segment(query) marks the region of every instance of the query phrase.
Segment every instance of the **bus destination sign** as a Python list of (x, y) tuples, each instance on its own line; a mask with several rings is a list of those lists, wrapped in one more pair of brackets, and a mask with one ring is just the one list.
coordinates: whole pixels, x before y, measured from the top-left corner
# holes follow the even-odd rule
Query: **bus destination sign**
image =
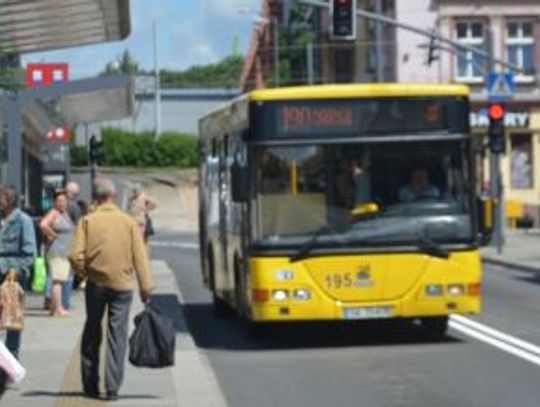
[(255, 132), (264, 139), (277, 138), (315, 137), (362, 136), (440, 131), (465, 131), (465, 129), (453, 129), (452, 123), (461, 115), (465, 114), (463, 101), (449, 98), (430, 99), (418, 98), (413, 99), (405, 98), (383, 99), (342, 100), (318, 101), (287, 101), (267, 103), (256, 108), (255, 113), (259, 118), (256, 122), (266, 124)]
[(289, 106), (285, 105), (281, 110), (280, 124), (283, 131), (288, 132), (308, 131), (315, 128), (324, 129), (349, 129), (354, 126), (354, 114), (352, 106)]

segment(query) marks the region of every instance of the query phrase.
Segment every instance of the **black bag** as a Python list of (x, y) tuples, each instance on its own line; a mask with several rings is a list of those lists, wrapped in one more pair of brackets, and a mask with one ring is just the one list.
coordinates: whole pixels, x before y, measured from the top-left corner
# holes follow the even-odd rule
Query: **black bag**
[(172, 366), (174, 365), (175, 345), (176, 334), (174, 324), (172, 320), (162, 315), (155, 309), (146, 304), (145, 310), (137, 315), (134, 319), (135, 329), (129, 340), (129, 360), (131, 364), (137, 367), (159, 368)]

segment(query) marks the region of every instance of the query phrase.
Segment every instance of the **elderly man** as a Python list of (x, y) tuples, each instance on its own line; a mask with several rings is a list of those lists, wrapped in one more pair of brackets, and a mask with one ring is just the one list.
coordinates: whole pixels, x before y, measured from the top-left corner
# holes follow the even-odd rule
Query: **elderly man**
[(129, 216), (120, 211), (114, 203), (116, 192), (113, 182), (105, 179), (97, 179), (95, 186), (97, 206), (96, 211), (82, 219), (78, 225), (69, 258), (76, 273), (81, 277), (86, 277), (88, 281), (86, 289), (86, 308), (87, 318), (84, 328), (81, 349), (81, 365), (83, 389), (88, 397), (99, 398), (99, 350), (102, 338), (102, 320), (106, 309), (108, 314), (107, 342), (108, 346), (105, 379), (107, 400), (115, 400), (122, 382), (127, 344), (127, 334), (129, 310), (132, 299), (133, 281), (136, 276), (140, 290), (141, 301), (145, 302), (149, 299), (152, 288), (152, 280), (149, 268), (147, 254), (137, 223)]
[[(1, 217), (0, 230), (0, 284), (5, 279), (8, 272), (13, 269), (16, 271), (19, 282), (23, 289), (27, 289), (30, 271), (37, 251), (35, 230), (32, 219), (28, 215), (18, 208), (19, 201), (17, 192), (11, 187), (4, 187), (0, 189), (0, 212)], [(21, 338), (21, 331), (8, 330), (6, 337), (6, 346), (15, 357), (19, 357)]]

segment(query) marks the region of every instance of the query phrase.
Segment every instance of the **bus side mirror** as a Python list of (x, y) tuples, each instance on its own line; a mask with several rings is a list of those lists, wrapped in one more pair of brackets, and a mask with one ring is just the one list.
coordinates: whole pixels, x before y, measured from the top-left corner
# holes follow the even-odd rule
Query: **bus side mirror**
[(478, 229), (480, 242), (481, 246), (486, 246), (490, 244), (492, 238), (493, 232), (493, 199), (478, 198), (477, 201), (478, 215), (477, 213), (478, 225)]
[(232, 200), (238, 203), (247, 202), (249, 199), (249, 180), (247, 167), (239, 164), (235, 162), (231, 168)]

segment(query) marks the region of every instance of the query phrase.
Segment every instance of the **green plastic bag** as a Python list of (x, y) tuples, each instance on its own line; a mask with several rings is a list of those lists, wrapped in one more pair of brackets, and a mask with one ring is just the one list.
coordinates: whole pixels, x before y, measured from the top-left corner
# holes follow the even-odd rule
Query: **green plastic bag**
[(47, 277), (46, 262), (44, 257), (40, 256), (35, 259), (34, 264), (34, 270), (32, 282), (32, 290), (37, 293), (43, 293), (46, 288)]

